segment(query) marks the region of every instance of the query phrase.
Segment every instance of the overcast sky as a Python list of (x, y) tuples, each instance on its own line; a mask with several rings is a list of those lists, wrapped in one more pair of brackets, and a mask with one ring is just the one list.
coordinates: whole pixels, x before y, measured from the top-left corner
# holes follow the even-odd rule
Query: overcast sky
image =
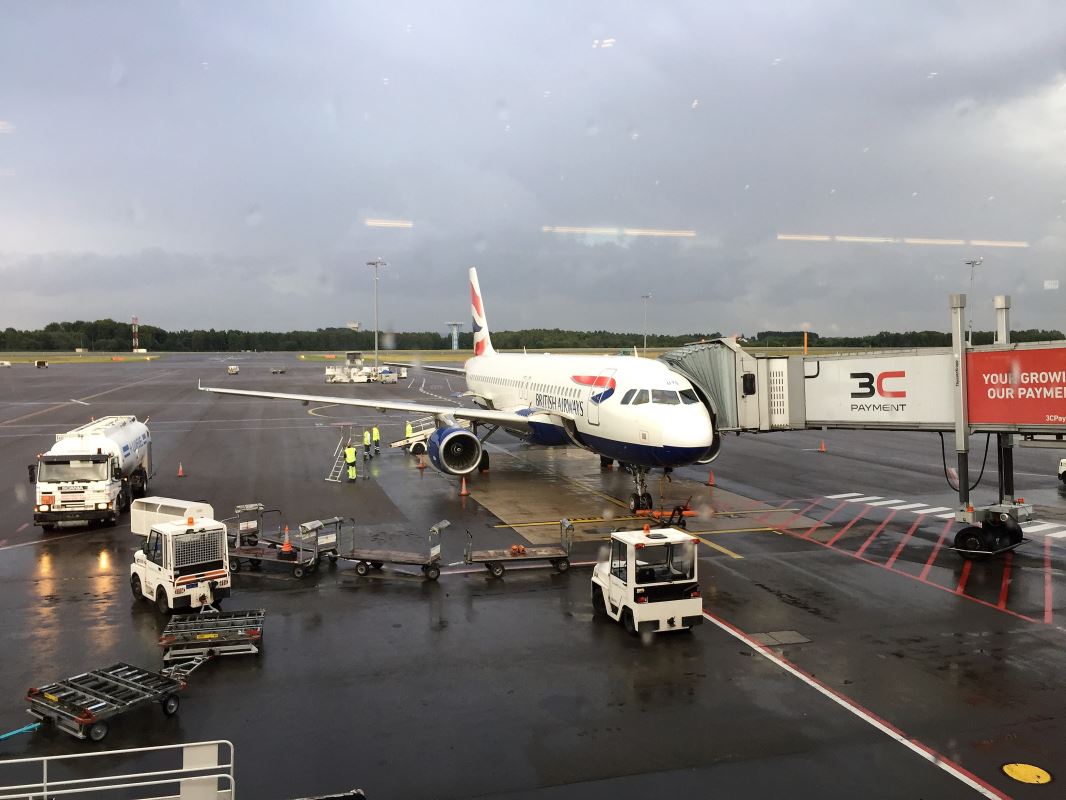
[[(382, 328), (445, 331), (444, 321), (469, 319), (466, 267), (477, 265), (491, 328), (555, 327), (640, 331), (646, 293), (651, 331), (749, 333), (809, 325), (823, 334), (948, 327), (948, 294), (969, 289), (969, 259), (983, 258), (975, 279), (976, 327), (993, 327), (992, 294), (1012, 294), (1014, 327), (1066, 327), (1066, 3), (1050, 2), (579, 2), (53, 2), (8, 0), (0, 23), (0, 327), (34, 328), (56, 320), (139, 317), (143, 325), (279, 330), (374, 321), (370, 258), (385, 258), (380, 290)], [(412, 227), (369, 227), (366, 220), (408, 221)]]

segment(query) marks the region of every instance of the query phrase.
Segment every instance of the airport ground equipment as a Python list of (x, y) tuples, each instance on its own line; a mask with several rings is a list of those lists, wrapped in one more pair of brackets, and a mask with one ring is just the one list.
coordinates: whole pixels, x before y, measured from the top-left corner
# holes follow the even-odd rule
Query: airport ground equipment
[(1060, 459), (1058, 466), (1058, 475), (1060, 479), (1063, 483), (1066, 483), (1066, 459)]
[(185, 682), (176, 678), (120, 662), (106, 668), (87, 672), (28, 691), (29, 713), (41, 721), (47, 721), (78, 739), (89, 739), (97, 743), (107, 736), (112, 718), (147, 704), (158, 702), (167, 716), (175, 714), (179, 706), (178, 692), (185, 687)]
[[(338, 557), (355, 563), (355, 570), (358, 575), (365, 576), (373, 569), (381, 569), (384, 564), (418, 566), (426, 579), (434, 581), (438, 579), (440, 574), (440, 559), (441, 555), (440, 532), (451, 525), (448, 520), (441, 520), (429, 529), (427, 550), (423, 552), (400, 550), (369, 545), (356, 545), (353, 534), (351, 548), (344, 548)], [(336, 560), (331, 556), (331, 561)]]
[(335, 449), (332, 466), (330, 472), (325, 479), (328, 482), (341, 482), (346, 472), (345, 449), (350, 446), (359, 446), (361, 441), (356, 442), (353, 424), (345, 424)]
[(683, 529), (687, 528), (687, 518), (696, 516), (696, 512), (690, 508), (689, 501), (684, 505), (676, 505), (668, 512), (664, 509), (638, 510), (635, 514), (639, 517), (646, 517), (654, 521), (656, 525), (663, 528), (676, 527)]
[(318, 568), (320, 554), (317, 548), (317, 531), (311, 533), (307, 539), (286, 535), (286, 530), (280, 510), (266, 508), (261, 502), (235, 506), (235, 515), (222, 521), (228, 532), (229, 547), (228, 566), (230, 573), (237, 574), (246, 563), (252, 570), (260, 570), (264, 565), (289, 570), (295, 578), (301, 579)]
[(499, 578), (503, 576), (506, 570), (506, 565), (521, 562), (546, 561), (559, 573), (565, 573), (570, 567), (569, 556), (573, 541), (574, 527), (568, 520), (561, 520), (560, 525), (560, 540), (558, 545), (538, 546), (515, 545), (508, 549), (496, 549), (474, 550), (473, 545), (473, 535), (467, 530), (467, 541), (464, 553), (464, 561), (468, 564), (483, 564), (493, 577)]
[(231, 375), (235, 375), (239, 374), (239, 365), (229, 365), (227, 368), (227, 374)]
[(35, 367), (39, 369), (44, 368), (48, 368), (48, 362), (45, 360), (35, 360), (34, 363)]
[(160, 613), (166, 614), (176, 609), (195, 609), (210, 605), (218, 609), (223, 599), (230, 595), (230, 558), (227, 545), (227, 530), (225, 524), (210, 518), (190, 518), (183, 521), (159, 522), (152, 526), (144, 543), (136, 551), (130, 567), (131, 590), (134, 598), (154, 602)]
[(163, 651), (164, 673), (184, 681), (198, 667), (215, 657), (259, 653), (264, 629), (265, 609), (237, 611), (204, 611), (198, 614), (176, 615), (171, 618), (159, 639), (159, 643)]
[(199, 518), (214, 518), (214, 510), (210, 503), (157, 496), (151, 496), (134, 500), (130, 509), (130, 524), (131, 532), (137, 535), (147, 537), (153, 524), (162, 522), (186, 520), (190, 517)]
[(674, 530), (653, 530), (646, 526), (643, 530), (612, 532), (608, 557), (595, 565), (591, 581), (591, 595), (594, 614), (607, 616), (622, 623), (630, 634), (690, 629), (703, 622), (702, 603), (698, 581), (698, 539), (689, 534)]
[(344, 365), (330, 365), (325, 368), (325, 383), (329, 384), (334, 383), (368, 383), (371, 379), (371, 368), (364, 366), (363, 358), (361, 351), (347, 351)]
[[(955, 434), (957, 480), (950, 476), (945, 453), (943, 473), (959, 496), (954, 519), (965, 526), (955, 534), (954, 549), (965, 558), (1002, 554), (1024, 543), (1021, 525), (1032, 519), (1033, 507), (1014, 495), (1013, 441), (1018, 435), (1045, 442), (1061, 441), (1066, 432), (1066, 347), (1059, 342), (1010, 343), (1010, 297), (996, 296), (996, 343), (977, 347), (967, 344), (965, 320), (966, 295), (950, 296), (952, 347), (828, 355), (787, 356), (751, 354), (731, 339), (697, 343), (662, 355), (662, 361), (690, 380), (709, 409), (717, 432), (763, 432), (800, 429), (913, 430)], [(970, 496), (984, 474), (971, 484), (969, 472), (970, 436), (983, 433), (997, 441), (998, 502), (975, 506)]]
[(286, 374), (286, 367), (272, 367), (271, 370), (271, 374), (277, 375), (278, 374)]
[(30, 481), (36, 483), (34, 524), (51, 531), (59, 522), (72, 521), (117, 523), (120, 514), (129, 507), (133, 499), (147, 495), (149, 480), (154, 474), (151, 437), (147, 426), (132, 415), (103, 417), (56, 436), (56, 440), (48, 452), (38, 455), (36, 464), (29, 467)]

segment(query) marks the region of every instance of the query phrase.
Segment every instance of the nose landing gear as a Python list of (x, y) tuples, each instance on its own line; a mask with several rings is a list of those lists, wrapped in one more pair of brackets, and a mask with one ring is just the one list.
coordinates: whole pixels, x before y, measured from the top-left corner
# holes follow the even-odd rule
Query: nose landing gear
[(647, 471), (646, 467), (633, 465), (631, 469), (634, 482), (635, 492), (631, 495), (629, 503), (630, 512), (634, 512), (644, 509), (653, 509), (653, 503), (651, 494), (647, 491), (647, 483), (646, 479)]

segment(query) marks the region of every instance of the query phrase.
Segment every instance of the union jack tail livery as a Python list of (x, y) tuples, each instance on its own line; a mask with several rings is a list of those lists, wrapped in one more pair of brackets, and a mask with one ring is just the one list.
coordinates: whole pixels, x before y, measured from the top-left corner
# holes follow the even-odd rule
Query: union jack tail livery
[(489, 355), (495, 353), (490, 337), (477, 275), (476, 268), (470, 267), (469, 272), (471, 299), (473, 342), (475, 356)]

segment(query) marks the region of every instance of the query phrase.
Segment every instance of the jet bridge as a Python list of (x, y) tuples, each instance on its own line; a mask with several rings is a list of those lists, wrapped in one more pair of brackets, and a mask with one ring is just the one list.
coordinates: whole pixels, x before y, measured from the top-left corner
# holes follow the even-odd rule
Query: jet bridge
[[(730, 338), (697, 343), (664, 354), (661, 359), (692, 382), (713, 415), (717, 431), (762, 432), (803, 429), (920, 430), (955, 433), (959, 502), (955, 520), (970, 524), (956, 537), (956, 550), (968, 557), (1011, 550), (1023, 541), (1019, 524), (1031, 518), (1032, 507), (1014, 499), (1013, 450), (1015, 435), (1060, 442), (1066, 433), (1066, 346), (1059, 342), (1015, 344), (1009, 343), (1009, 296), (996, 296), (997, 334), (995, 345), (969, 347), (964, 340), (966, 295), (951, 295), (952, 348), (789, 356), (750, 354)], [(975, 509), (969, 501), (968, 442), (972, 433), (996, 434), (999, 463), (999, 503)]]

